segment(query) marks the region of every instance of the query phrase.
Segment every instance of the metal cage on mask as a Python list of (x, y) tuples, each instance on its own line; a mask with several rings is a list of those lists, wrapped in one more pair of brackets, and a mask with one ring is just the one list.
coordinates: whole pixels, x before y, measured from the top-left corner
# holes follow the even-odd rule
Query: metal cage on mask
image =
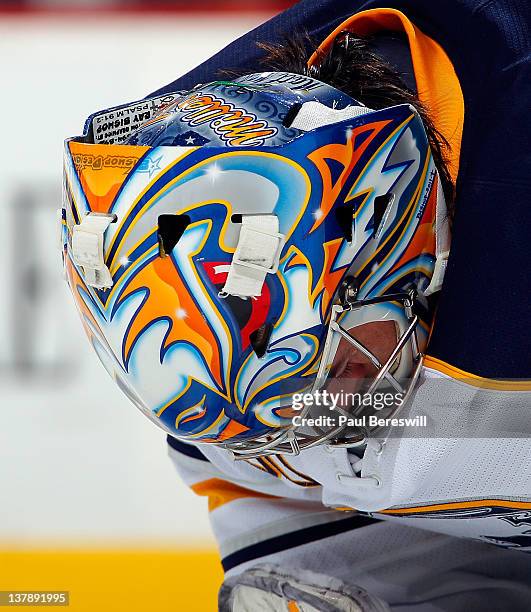
[[(381, 389), (392, 389), (401, 395), (401, 402), (385, 415), (385, 419), (393, 419), (409, 401), (417, 383), (422, 367), (423, 355), (417, 332), (419, 317), (414, 311), (419, 295), (416, 288), (367, 299), (359, 298), (358, 293), (359, 286), (355, 276), (347, 276), (338, 292), (331, 313), (318, 371), (310, 393), (323, 389), (327, 384), (331, 362), (335, 356), (338, 340), (343, 339), (365, 356), (376, 369), (376, 374), (364, 392), (367, 397)], [(323, 444), (332, 447), (352, 448), (363, 446), (371, 435), (375, 437), (382, 428), (378, 426), (370, 427), (354, 427), (347, 425), (324, 427), (306, 425), (300, 428), (294, 427), (255, 439), (223, 444), (236, 460), (251, 459), (266, 455), (298, 455), (302, 450)], [(405, 322), (394, 348), (383, 364), (370, 348), (359, 341), (340, 323), (343, 317), (351, 313), (360, 313), (373, 307), (393, 303), (401, 308)], [(442, 189), (439, 183), (434, 227), (436, 238), (436, 260), (433, 274), (428, 286), (421, 292), (426, 297), (441, 290), (449, 253), (449, 231), (446, 206)], [(401, 379), (393, 374), (393, 368), (407, 355), (410, 365), (407, 379)], [(356, 417), (360, 411), (360, 406), (354, 403), (347, 409), (338, 407), (337, 412), (347, 417)], [(307, 407), (300, 412), (300, 417), (303, 421), (311, 412), (311, 408)]]
[[(415, 290), (404, 293), (392, 294), (366, 300), (357, 300), (357, 287), (355, 279), (349, 278), (344, 282), (339, 295), (339, 303), (333, 306), (329, 326), (317, 376), (311, 389), (312, 393), (323, 388), (328, 378), (327, 365), (334, 358), (333, 341), (336, 336), (343, 338), (368, 358), (378, 372), (364, 393), (369, 396), (386, 384), (402, 395), (402, 403), (385, 416), (389, 419), (394, 418), (402, 406), (408, 403), (421, 371), (423, 357), (417, 336), (418, 315), (414, 314), (414, 308), (417, 295)], [(290, 429), (256, 440), (224, 445), (233, 455), (235, 459), (251, 459), (266, 455), (298, 455), (302, 450), (323, 444), (333, 447), (353, 448), (364, 445), (369, 435), (377, 433), (379, 427), (369, 428), (364, 427), (354, 428), (348, 425), (341, 425), (325, 428), (316, 426)], [(340, 320), (342, 315), (387, 302), (393, 302), (401, 305), (408, 324), (406, 330), (401, 334), (393, 351), (383, 364), (372, 351), (358, 340), (341, 325)], [(413, 363), (413, 371), (406, 385), (391, 374), (393, 367), (404, 351), (410, 351)], [(348, 411), (343, 408), (337, 408), (338, 412), (349, 417), (357, 416), (360, 406), (353, 405)], [(307, 417), (311, 409), (307, 407), (300, 415), (302, 420)]]

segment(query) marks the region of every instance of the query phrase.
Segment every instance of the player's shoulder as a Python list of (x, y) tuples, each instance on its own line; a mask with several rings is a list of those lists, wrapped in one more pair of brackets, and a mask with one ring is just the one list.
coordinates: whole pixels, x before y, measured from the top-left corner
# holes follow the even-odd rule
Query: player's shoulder
[(168, 436), (168, 451), (171, 459), (184, 481), (198, 494), (210, 496), (263, 496), (320, 501), (321, 485), (285, 457), (270, 457), (236, 461), (230, 452), (214, 445), (206, 444), (196, 445)]

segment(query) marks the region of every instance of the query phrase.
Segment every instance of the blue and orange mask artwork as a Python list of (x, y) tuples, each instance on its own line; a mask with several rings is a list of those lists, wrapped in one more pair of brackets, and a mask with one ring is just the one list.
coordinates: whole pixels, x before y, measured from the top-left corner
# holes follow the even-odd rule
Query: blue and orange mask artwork
[[(284, 73), (262, 73), (198, 86), (192, 90), (95, 113), (88, 119), (84, 136), (66, 140), (64, 152), (64, 203), (62, 211), (62, 249), (67, 278), (87, 334), (103, 365), (135, 405), (170, 434), (190, 442), (208, 442), (231, 446), (255, 440), (267, 441), (292, 430), (291, 394), (315, 387), (318, 374), (329, 371), (338, 341), (326, 342), (334, 304), (345, 278), (355, 278), (361, 308), (339, 312), (339, 321), (346, 330), (369, 321), (394, 320), (398, 337), (406, 331), (411, 319), (394, 295), (412, 293), (418, 318), (413, 349), (407, 342), (396, 359), (393, 376), (398, 380), (411, 376), (427, 338), (432, 316), (425, 295), (432, 292), (443, 232), (440, 219), (445, 200), (421, 119), (408, 104), (372, 111), (336, 89), (308, 77)], [(268, 263), (249, 263), (242, 254), (255, 245)]]

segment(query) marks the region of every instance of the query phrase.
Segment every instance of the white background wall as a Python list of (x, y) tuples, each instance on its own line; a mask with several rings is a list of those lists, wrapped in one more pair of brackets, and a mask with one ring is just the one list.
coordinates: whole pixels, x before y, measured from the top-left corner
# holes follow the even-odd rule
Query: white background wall
[(0, 500), (0, 547), (76, 544), (165, 543), (169, 545), (211, 545), (205, 500), (196, 497), (178, 479), (166, 455), (165, 435), (140, 414), (119, 392), (88, 347), (67, 289), (60, 277), (59, 255), (55, 243), (55, 210), (60, 206), (62, 143), (64, 137), (80, 133), (85, 117), (93, 111), (141, 97), (182, 74), (267, 17), (263, 14), (241, 19), (219, 16), (194, 18), (171, 16), (148, 17), (144, 16), (59, 17), (0, 17)]

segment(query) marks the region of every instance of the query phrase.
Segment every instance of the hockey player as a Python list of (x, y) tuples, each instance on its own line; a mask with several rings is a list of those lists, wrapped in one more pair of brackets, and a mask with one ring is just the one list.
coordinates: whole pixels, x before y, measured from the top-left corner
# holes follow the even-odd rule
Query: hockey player
[[(170, 456), (195, 492), (207, 496), (227, 578), (219, 596), (222, 610), (410, 610), (527, 610), (531, 604), (529, 536), (531, 529), (531, 446), (529, 440), (529, 368), (525, 302), (509, 295), (528, 281), (516, 263), (525, 263), (525, 171), (511, 162), (524, 148), (523, 136), (516, 126), (525, 120), (525, 91), (503, 106), (509, 85), (493, 87), (485, 74), (512, 74), (517, 83), (528, 70), (519, 20), (528, 16), (512, 6), (496, 22), (489, 3), (475, 8), (448, 3), (446, 15), (426, 15), (422, 7), (372, 8), (357, 13), (350, 2), (302, 3), (147, 100), (91, 115), (84, 137), (66, 141), (63, 243), (68, 279), (92, 345), (118, 384), (146, 415), (169, 432)], [(482, 49), (478, 73), (471, 75), (454, 49), (470, 50), (464, 38), (447, 32), (450, 18)], [(297, 31), (302, 26), (318, 39), (317, 48), (304, 36), (285, 42), (279, 31)], [(502, 44), (494, 54), (479, 35), (486, 30)], [(377, 427), (380, 416), (391, 426)]]

